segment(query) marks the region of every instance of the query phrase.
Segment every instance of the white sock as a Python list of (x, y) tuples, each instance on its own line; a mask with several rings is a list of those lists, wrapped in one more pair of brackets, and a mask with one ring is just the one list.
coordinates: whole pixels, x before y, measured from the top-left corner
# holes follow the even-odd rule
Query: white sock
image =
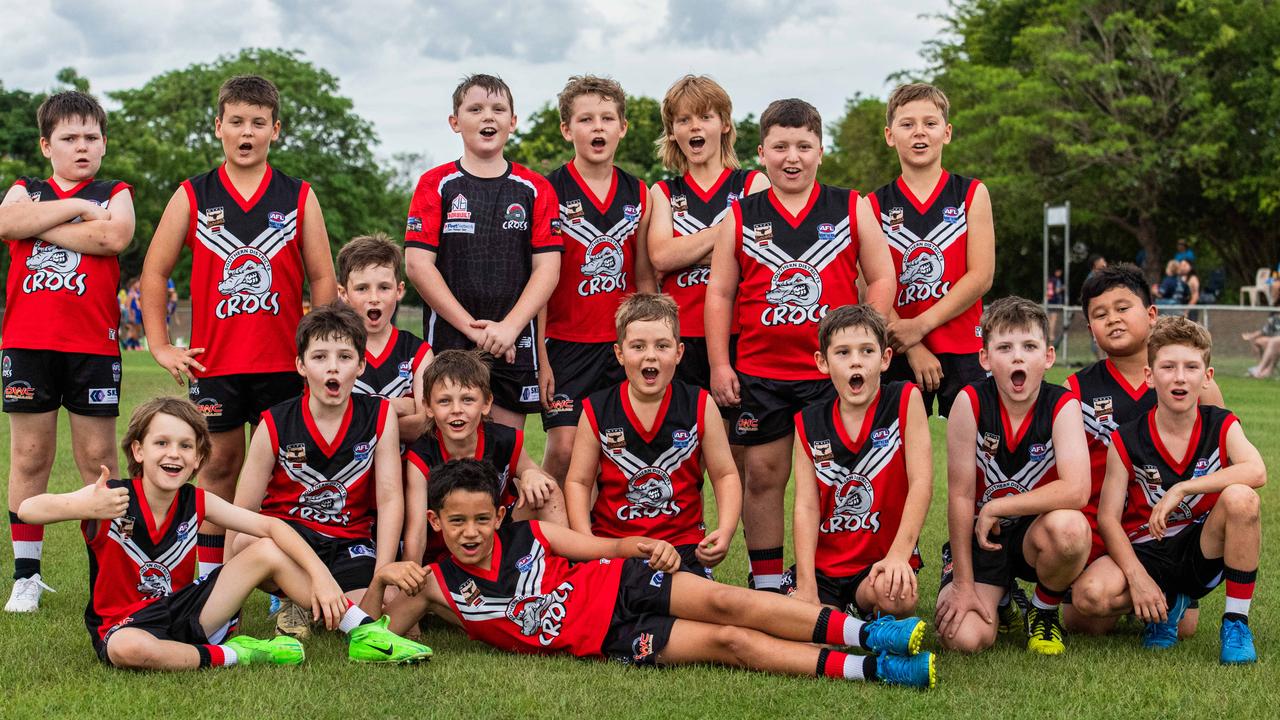
[[(861, 634), (864, 622), (851, 615), (846, 615), (842, 627), (842, 634), (845, 646), (862, 647)], [(846, 674), (847, 672), (847, 661), (846, 662)]]
[(1251, 602), (1251, 598), (1235, 598), (1228, 596), (1225, 601), (1224, 614), (1237, 614), (1248, 617)]
[(845, 679), (856, 680), (865, 680), (864, 668), (866, 657), (859, 655), (854, 655), (850, 654), (845, 657), (843, 665), (843, 673)]
[(212, 562), (198, 561), (198, 577), (205, 577), (223, 564), (220, 562)]
[(339, 630), (344, 633), (348, 633), (371, 618), (356, 605), (352, 604), (347, 609), (341, 619), (339, 625)]
[(776, 590), (781, 588), (783, 575), (779, 574), (766, 574), (764, 575), (753, 575), (753, 581), (755, 589), (760, 590)]

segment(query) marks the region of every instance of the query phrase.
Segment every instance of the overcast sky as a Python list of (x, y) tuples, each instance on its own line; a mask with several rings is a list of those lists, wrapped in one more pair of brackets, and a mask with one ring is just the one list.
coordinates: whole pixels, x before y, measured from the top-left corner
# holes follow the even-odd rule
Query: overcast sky
[(885, 97), (891, 88), (886, 78), (897, 71), (922, 69), (921, 48), (943, 28), (932, 15), (946, 11), (946, 0), (830, 2), (823, 0), (612, 1), (514, 0), (423, 2), (400, 0), (332, 3), (318, 0), (204, 0), (198, 3), (147, 0), (134, 2), (0, 0), (0, 79), (8, 89), (47, 90), (60, 67), (71, 66), (90, 79), (94, 93), (139, 86), (157, 74), (251, 46), (295, 48), (340, 79), (341, 93), (353, 99), (356, 111), (374, 124), (382, 141), (378, 155), (417, 151), (434, 164), (458, 156), (461, 146), (447, 126), (451, 91), (461, 76), (476, 71), (500, 74), (513, 88), (518, 116), (552, 99), (570, 74), (591, 73), (614, 76), (629, 93), (659, 97), (684, 72), (709, 73), (727, 87), (735, 103), (735, 117), (759, 111), (773, 98), (795, 96), (814, 102), (828, 122), (840, 114), (846, 99), (857, 92)]

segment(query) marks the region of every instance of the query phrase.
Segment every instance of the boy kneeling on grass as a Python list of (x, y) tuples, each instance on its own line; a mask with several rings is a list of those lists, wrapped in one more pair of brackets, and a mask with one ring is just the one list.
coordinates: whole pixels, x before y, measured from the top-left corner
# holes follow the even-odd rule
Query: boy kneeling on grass
[[(132, 669), (181, 670), (241, 664), (299, 665), (305, 657), (299, 640), (283, 636), (267, 641), (244, 636), (228, 637), (245, 599), (257, 587), (286, 594), (331, 628), (339, 628), (350, 636), (349, 657), (354, 660), (381, 660), (385, 655), (372, 650), (402, 641), (350, 603), (319, 558), (287, 523), (235, 506), (189, 482), (212, 449), (206, 420), (189, 400), (165, 396), (145, 402), (134, 413), (122, 443), (131, 480), (110, 480), (105, 465), (97, 482), (70, 493), (37, 495), (23, 502), (18, 512), (24, 522), (41, 525), (79, 519), (90, 554), (90, 598), (84, 617), (99, 659), (113, 666)], [(225, 565), (196, 580), (196, 529), (206, 519), (222, 527), (257, 538)]]
[[(464, 628), (471, 637), (506, 651), (543, 654), (564, 653), (641, 665), (713, 663), (786, 674), (872, 680), (924, 688), (936, 683), (933, 655), (919, 652), (925, 624), (917, 618), (863, 622), (830, 608), (821, 608), (779, 595), (720, 584), (695, 574), (679, 572), (679, 554), (669, 542), (640, 537), (605, 540), (534, 520), (503, 525), (505, 510), (498, 505), (497, 473), (487, 462), (466, 459), (450, 461), (432, 471), (428, 516), (434, 530), (441, 533), (451, 556), (426, 568), (410, 561), (381, 567), (362, 602), (363, 607), (380, 609), (385, 588), (392, 584), (405, 592), (389, 605), (393, 628), (407, 629), (428, 611)], [(852, 646), (870, 652), (865, 656), (850, 655), (824, 646)]]

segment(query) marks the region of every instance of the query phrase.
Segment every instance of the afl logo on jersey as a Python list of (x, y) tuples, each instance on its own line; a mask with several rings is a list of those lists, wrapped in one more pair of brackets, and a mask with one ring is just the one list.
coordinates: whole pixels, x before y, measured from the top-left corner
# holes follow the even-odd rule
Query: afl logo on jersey
[(740, 194), (736, 192), (728, 192), (726, 199), (726, 206), (731, 206), (735, 202), (739, 200)]
[(525, 208), (518, 203), (510, 203), (506, 209), (504, 218), (503, 229), (523, 231), (528, 229), (529, 225)]
[(902, 229), (905, 220), (903, 207), (892, 207), (888, 213), (888, 228), (889, 232), (896, 232)]
[(889, 446), (892, 434), (889, 428), (879, 428), (874, 430), (871, 436), (873, 448), (884, 448)]
[(624, 205), (623, 212), (625, 218), (630, 221), (634, 221), (638, 219), (640, 215), (639, 208), (635, 205), (626, 204), (628, 205)]
[(356, 444), (353, 449), (354, 458), (356, 462), (363, 462), (368, 460), (373, 448), (372, 444), (368, 442), (361, 442)]
[(856, 473), (851, 473), (845, 477), (835, 491), (833, 508), (831, 516), (821, 524), (820, 530), (825, 533), (851, 532), (867, 530), (874, 533), (880, 529), (879, 514), (870, 512), (874, 502), (874, 489), (868, 478)]
[(1205, 458), (1199, 458), (1196, 463), (1193, 472), (1192, 478), (1200, 477), (1208, 473), (1209, 464), (1209, 460)]
[(268, 224), (271, 229), (280, 229), (284, 227), (285, 223), (285, 215), (281, 212), (277, 211), (273, 211), (268, 214)]
[(655, 467), (646, 467), (628, 479), (627, 489), (625, 495), (628, 503), (617, 510), (616, 515), (619, 520), (628, 521), (643, 518), (678, 515), (680, 508), (673, 500), (674, 492), (669, 475), (662, 469)]
[(81, 260), (81, 254), (37, 239), (30, 254), (26, 261), (26, 268), (32, 272), (23, 279), (22, 288), (24, 293), (32, 293), (40, 291), (68, 291), (78, 295), (85, 295), (87, 274), (76, 272)]
[(267, 313), (273, 315), (279, 315), (279, 293), (271, 292), (272, 274), (270, 258), (255, 248), (242, 247), (229, 255), (224, 264), (222, 280), (218, 284), (218, 291), (226, 297), (216, 305), (215, 314), (220, 320), (241, 314)]
[(817, 232), (819, 241), (825, 242), (829, 242), (835, 239), (836, 232), (834, 225), (827, 223), (822, 223), (817, 226)]
[(943, 210), (943, 221), (953, 224), (959, 221), (961, 213), (960, 209), (954, 206), (946, 206)]
[(766, 326), (787, 325), (799, 325), (809, 323), (818, 323), (827, 312), (828, 306), (819, 304), (822, 294), (822, 280), (818, 270), (806, 262), (793, 261), (784, 264), (774, 272), (765, 300), (774, 307), (766, 307), (761, 314), (761, 323)]
[(626, 274), (624, 270), (624, 254), (620, 242), (609, 236), (600, 236), (591, 242), (585, 253), (585, 261), (579, 268), (586, 278), (580, 282), (577, 289), (580, 296), (586, 297), (601, 293), (627, 290)]
[(939, 299), (945, 296), (951, 287), (950, 282), (940, 282), (945, 268), (942, 252), (933, 242), (919, 241), (911, 245), (903, 255), (902, 268), (898, 281), (899, 291), (895, 306), (900, 307), (924, 300)]
[(1029, 447), (1029, 452), (1031, 460), (1037, 462), (1044, 460), (1049, 453), (1049, 449), (1046, 444), (1038, 443), (1034, 443)]
[(687, 430), (680, 429), (682, 430), (674, 430), (672, 433), (672, 443), (673, 447), (680, 449), (688, 447), (692, 440), (692, 434)]
[(407, 360), (398, 364), (398, 376), (403, 379), (408, 379), (412, 377), (413, 370), (412, 361)]
[(139, 582), (137, 586), (138, 592), (150, 599), (157, 599), (169, 595), (172, 591), (172, 579), (169, 569), (161, 563), (150, 561), (142, 564), (139, 568)]

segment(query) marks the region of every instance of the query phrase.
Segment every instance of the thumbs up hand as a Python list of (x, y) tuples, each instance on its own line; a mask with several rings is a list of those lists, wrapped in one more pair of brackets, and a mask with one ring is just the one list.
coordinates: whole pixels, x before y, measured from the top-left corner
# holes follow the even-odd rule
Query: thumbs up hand
[(129, 501), (127, 488), (121, 487), (112, 488), (107, 485), (110, 475), (108, 468), (103, 464), (99, 477), (95, 483), (82, 489), (85, 505), (85, 516), (89, 519), (113, 519), (123, 516), (127, 510)]

